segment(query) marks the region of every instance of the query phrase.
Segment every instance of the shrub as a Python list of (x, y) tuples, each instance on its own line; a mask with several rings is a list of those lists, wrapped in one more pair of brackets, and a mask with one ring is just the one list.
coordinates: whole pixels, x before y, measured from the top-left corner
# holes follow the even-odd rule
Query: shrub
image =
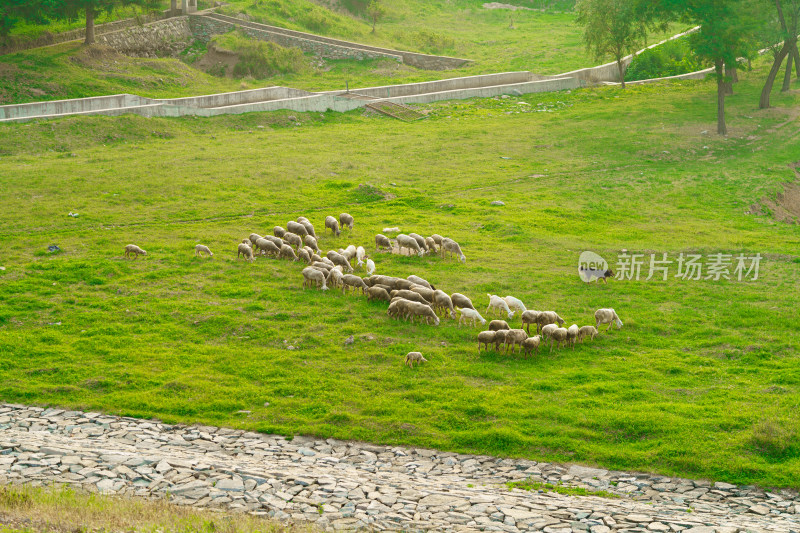
[(249, 77), (261, 79), (280, 74), (298, 73), (306, 71), (309, 67), (309, 62), (300, 49), (283, 47), (273, 42), (252, 40), (240, 33), (233, 32), (227, 34), (215, 36), (212, 41), (216, 47), (236, 53), (238, 57), (237, 61), (233, 68), (233, 75), (237, 77)]
[(677, 75), (697, 71), (705, 67), (690, 48), (688, 40), (685, 36), (647, 50), (636, 56), (626, 71), (625, 80), (632, 81)]

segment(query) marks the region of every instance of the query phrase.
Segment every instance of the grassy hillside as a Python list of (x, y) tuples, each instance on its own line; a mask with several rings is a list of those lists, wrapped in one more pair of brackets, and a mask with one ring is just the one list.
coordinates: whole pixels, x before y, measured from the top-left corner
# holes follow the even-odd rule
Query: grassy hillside
[[(730, 137), (714, 136), (714, 83), (699, 82), (443, 103), (431, 106), (428, 120), (411, 124), (365, 116), (359, 111), (346, 114), (253, 114), (206, 119), (80, 118), (2, 126), (0, 224), (0, 399), (96, 410), (175, 421), (219, 424), (270, 432), (311, 434), (552, 460), (567, 460), (748, 483), (799, 487), (800, 319), (796, 311), (800, 274), (799, 227), (748, 213), (763, 197), (773, 198), (794, 175), (787, 165), (796, 160), (798, 90), (774, 96), (774, 110), (754, 109), (766, 64), (744, 75), (729, 103)], [(438, 328), (389, 320), (385, 305), (358, 296), (301, 289), (301, 265), (263, 258), (251, 264), (235, 259), (236, 242), (253, 231), (263, 234), (304, 214), (322, 233), (325, 215), (354, 214), (355, 230), (319, 238), (324, 250), (362, 243), (370, 251), (374, 235), (386, 227), (451, 236), (461, 243), (468, 262), (372, 254), (380, 274), (423, 276), (449, 292), (466, 293), (483, 312), (488, 293), (516, 295), (532, 309), (554, 309), (570, 323), (591, 324), (595, 308), (614, 307), (626, 325), (585, 344), (528, 358), (477, 352), (476, 330), (445, 321)], [(592, 249), (613, 263), (621, 249), (644, 253), (759, 254), (763, 257), (758, 281), (680, 280), (674, 263), (669, 279), (585, 285), (577, 276), (578, 253)], [(401, 364), (405, 353), (421, 350), (431, 362), (412, 371)], [(150, 252), (138, 261), (123, 260), (122, 247), (132, 241)], [(201, 241), (217, 253), (212, 260), (195, 260), (192, 247)], [(53, 243), (64, 251), (47, 253)]]

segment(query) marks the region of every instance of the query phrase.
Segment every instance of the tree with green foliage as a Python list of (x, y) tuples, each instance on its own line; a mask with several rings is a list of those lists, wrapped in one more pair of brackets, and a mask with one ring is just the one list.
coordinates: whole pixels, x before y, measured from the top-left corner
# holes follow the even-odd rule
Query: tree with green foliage
[(576, 6), (577, 22), (585, 28), (583, 38), (587, 48), (598, 61), (610, 56), (616, 61), (622, 87), (625, 87), (624, 73), (626, 68), (621, 59), (642, 47), (646, 42), (648, 23), (641, 10), (637, 9), (636, 3), (630, 0), (579, 0)]
[(44, 0), (2, 0), (0, 3), (0, 36), (6, 36), (20, 19), (36, 23), (44, 23), (49, 9), (49, 4)]
[(770, 18), (771, 27), (764, 30), (781, 46), (777, 51), (773, 50), (774, 55), (773, 63), (762, 90), (759, 101), (759, 109), (765, 109), (770, 107), (770, 97), (774, 83), (783, 61), (787, 61), (783, 84), (782, 91), (788, 90), (790, 86), (792, 62), (795, 61), (797, 68), (797, 52), (798, 34), (800, 30), (800, 0), (774, 0), (775, 10), (773, 12), (775, 16)]
[(105, 12), (110, 12), (117, 8), (133, 5), (151, 9), (157, 8), (159, 4), (159, 0), (50, 0), (53, 2), (52, 11), (54, 18), (74, 20), (80, 17), (85, 17), (85, 44), (93, 44), (95, 40), (94, 21), (98, 14)]
[(385, 16), (385, 7), (381, 4), (380, 0), (370, 0), (366, 8), (366, 12), (372, 21), (372, 33), (375, 33), (376, 29), (377, 22)]

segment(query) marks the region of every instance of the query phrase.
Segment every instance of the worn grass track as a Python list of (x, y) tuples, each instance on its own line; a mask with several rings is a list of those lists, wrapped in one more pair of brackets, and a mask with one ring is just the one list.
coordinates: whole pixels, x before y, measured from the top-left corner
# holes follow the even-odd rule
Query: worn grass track
[[(0, 278), (0, 399), (67, 406), (188, 423), (199, 422), (290, 434), (301, 433), (565, 461), (797, 488), (800, 479), (798, 333), (799, 227), (744, 213), (763, 196), (774, 196), (793, 175), (786, 164), (798, 159), (797, 91), (774, 96), (775, 110), (755, 110), (764, 63), (755, 72), (744, 74), (729, 102), (730, 138), (701, 133), (714, 127), (714, 84), (701, 82), (443, 103), (433, 106), (428, 120), (412, 124), (353, 114), (298, 114), (298, 127), (283, 112), (202, 119), (84, 118), (1, 126)], [(595, 308), (614, 306), (626, 325), (589, 343), (528, 359), (476, 353), (476, 329), (458, 328), (448, 320), (439, 328), (389, 321), (383, 305), (352, 296), (301, 290), (300, 265), (261, 259), (252, 264), (234, 260), (237, 240), (304, 214), (322, 231), (324, 216), (346, 211), (356, 216), (355, 231), (320, 238), (324, 250), (352, 243), (369, 246), (383, 227), (452, 236), (462, 244), (467, 263), (374, 254), (379, 273), (424, 276), (448, 291), (466, 293), (483, 312), (487, 293), (514, 294), (535, 309), (555, 309), (570, 323), (591, 324)], [(576, 273), (578, 254), (589, 248), (613, 262), (621, 249), (646, 253), (762, 253), (761, 276), (757, 281), (613, 281), (606, 286), (582, 284)], [(412, 371), (401, 364), (409, 350), (421, 350), (431, 362)], [(133, 241), (150, 253), (138, 261), (121, 260), (123, 246)], [(208, 262), (192, 257), (197, 241), (217, 252)], [(59, 244), (64, 253), (47, 254), (48, 244)]]

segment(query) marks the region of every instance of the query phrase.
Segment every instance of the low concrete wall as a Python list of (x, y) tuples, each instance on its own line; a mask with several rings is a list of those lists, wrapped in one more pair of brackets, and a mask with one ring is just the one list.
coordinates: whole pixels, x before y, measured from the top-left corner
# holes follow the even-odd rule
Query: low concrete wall
[(225, 22), (236, 25), (243, 29), (248, 28), (265, 32), (274, 36), (280, 35), (290, 43), (292, 38), (319, 43), (333, 47), (341, 47), (375, 53), (379, 57), (384, 56), (395, 57), (399, 56), (404, 63), (419, 68), (429, 70), (445, 70), (460, 67), (472, 61), (465, 59), (431, 55), (389, 49), (320, 36), (273, 26), (245, 21), (216, 13), (210, 13), (199, 16), (219, 22)]
[(173, 18), (100, 35), (95, 39), (98, 43), (107, 45), (122, 53), (141, 56), (153, 55), (159, 52), (176, 52), (185, 48), (193, 41), (193, 37), (187, 16)]
[(128, 94), (116, 95), (66, 100), (62, 100), (12, 105), (0, 106), (0, 120), (23, 118), (31, 117), (70, 114), (93, 111), (101, 111), (138, 105), (148, 103), (148, 99)]
[(576, 89), (581, 87), (581, 81), (576, 78), (560, 78), (551, 80), (543, 80), (504, 85), (453, 90), (421, 94), (381, 99), (390, 102), (405, 104), (424, 104), (437, 101), (474, 98), (485, 98), (508, 94), (525, 94)]
[(665, 81), (696, 80), (704, 80), (708, 75), (713, 74), (715, 70), (713, 66), (706, 69), (689, 73), (665, 77), (631, 81), (625, 83), (628, 85), (636, 85), (653, 83)]
[(298, 89), (276, 86), (252, 90), (184, 98), (152, 100), (153, 103), (200, 108), (215, 108), (232, 106), (251, 103), (302, 97), (314, 94)]
[(426, 82), (376, 87), (363, 89), (353, 89), (351, 94), (380, 98), (388, 98), (427, 93), (468, 89), (491, 86), (514, 84), (532, 81), (531, 73), (524, 71), (519, 72), (513, 72), (455, 78)]

